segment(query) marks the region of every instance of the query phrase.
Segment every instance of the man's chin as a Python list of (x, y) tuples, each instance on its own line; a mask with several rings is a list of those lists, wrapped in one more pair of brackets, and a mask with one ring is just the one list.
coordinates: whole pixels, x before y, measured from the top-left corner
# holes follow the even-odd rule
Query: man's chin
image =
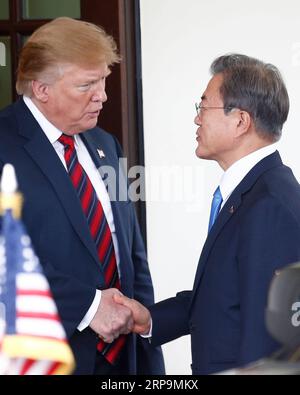
[(196, 156), (201, 159), (204, 159), (203, 152), (201, 152), (201, 150), (198, 146), (195, 151)]
[(208, 154), (204, 152), (198, 147), (195, 151), (196, 156), (200, 159), (209, 160), (211, 160), (212, 159), (209, 154)]
[(92, 118), (94, 119), (90, 119), (87, 123), (86, 121), (85, 127), (83, 131), (86, 130), (92, 129), (96, 127), (97, 126), (98, 118)]

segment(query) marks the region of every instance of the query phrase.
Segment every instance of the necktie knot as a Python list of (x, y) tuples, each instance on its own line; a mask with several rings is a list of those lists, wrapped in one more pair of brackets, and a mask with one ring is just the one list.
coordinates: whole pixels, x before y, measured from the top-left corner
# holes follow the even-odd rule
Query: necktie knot
[(223, 199), (222, 200), (222, 196), (219, 185), (214, 193), (213, 198), (214, 199), (217, 201), (222, 201)]
[(69, 148), (74, 149), (75, 145), (74, 144), (74, 137), (72, 136), (70, 136), (63, 134), (59, 137), (58, 141), (62, 144), (63, 144), (65, 149)]
[(221, 206), (223, 200), (221, 192), (219, 187), (218, 187), (215, 192), (213, 196), (213, 200), (212, 200), (210, 216), (209, 223), (209, 227), (208, 231), (210, 231), (217, 217), (220, 210)]

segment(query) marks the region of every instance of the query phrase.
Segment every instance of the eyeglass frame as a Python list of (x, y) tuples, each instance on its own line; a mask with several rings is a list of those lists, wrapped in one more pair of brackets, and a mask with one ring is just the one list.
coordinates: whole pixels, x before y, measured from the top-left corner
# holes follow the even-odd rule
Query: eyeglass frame
[(229, 107), (231, 106), (226, 107), (216, 106), (203, 106), (201, 101), (198, 105), (198, 103), (195, 103), (195, 105), (197, 116), (201, 115), (201, 110), (210, 109), (221, 109), (230, 111), (234, 109), (234, 107)]

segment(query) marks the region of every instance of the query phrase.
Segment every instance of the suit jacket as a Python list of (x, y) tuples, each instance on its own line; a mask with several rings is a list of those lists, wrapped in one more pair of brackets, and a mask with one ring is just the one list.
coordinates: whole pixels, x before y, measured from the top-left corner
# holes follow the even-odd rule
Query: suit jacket
[(245, 177), (233, 192), (221, 211), (205, 242), (198, 265), (194, 283), (193, 290), (180, 293), (175, 297), (161, 302), (151, 308), (153, 323), (153, 334), (152, 341), (153, 345), (162, 344), (186, 334), (191, 334), (192, 362), (192, 370), (194, 374), (206, 374), (224, 370), (243, 365), (270, 354), (280, 346), (271, 338), (266, 329), (264, 321), (269, 284), (276, 269), (300, 260), (300, 187), (291, 170), (283, 165), (278, 151), (260, 161)]
[[(77, 328), (94, 299), (96, 288), (101, 289), (105, 288), (102, 268), (99, 262), (95, 245), (91, 237), (89, 229), (78, 198), (67, 173), (54, 149), (23, 101), (21, 100), (0, 112), (0, 168), (6, 163), (14, 164), (20, 189), (24, 197), (23, 219), (47, 277), (72, 349), (76, 360), (76, 374), (92, 374), (95, 362), (97, 338), (95, 333), (89, 328), (80, 333)], [(145, 305), (153, 303), (153, 288), (144, 248), (133, 204), (127, 199), (111, 202), (119, 248), (120, 258), (121, 290), (127, 297), (135, 298)], [(119, 168), (119, 159), (122, 155), (121, 149), (115, 138), (98, 127), (80, 135), (97, 167), (111, 166), (115, 169), (117, 177), (117, 191), (126, 195), (127, 178)], [(164, 364), (160, 348), (154, 348), (149, 345), (148, 341), (134, 335), (129, 335), (126, 346), (129, 374), (164, 374)], [(106, 157), (101, 159), (97, 152), (97, 147), (105, 152)]]

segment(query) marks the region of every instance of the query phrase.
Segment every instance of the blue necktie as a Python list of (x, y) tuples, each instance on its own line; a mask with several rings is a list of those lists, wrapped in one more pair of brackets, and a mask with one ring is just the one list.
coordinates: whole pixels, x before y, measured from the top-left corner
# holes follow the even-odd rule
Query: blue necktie
[(221, 193), (220, 188), (218, 187), (215, 192), (213, 198), (211, 206), (211, 209), (209, 223), (208, 231), (209, 233), (217, 217), (220, 210), (221, 205), (223, 200)]

